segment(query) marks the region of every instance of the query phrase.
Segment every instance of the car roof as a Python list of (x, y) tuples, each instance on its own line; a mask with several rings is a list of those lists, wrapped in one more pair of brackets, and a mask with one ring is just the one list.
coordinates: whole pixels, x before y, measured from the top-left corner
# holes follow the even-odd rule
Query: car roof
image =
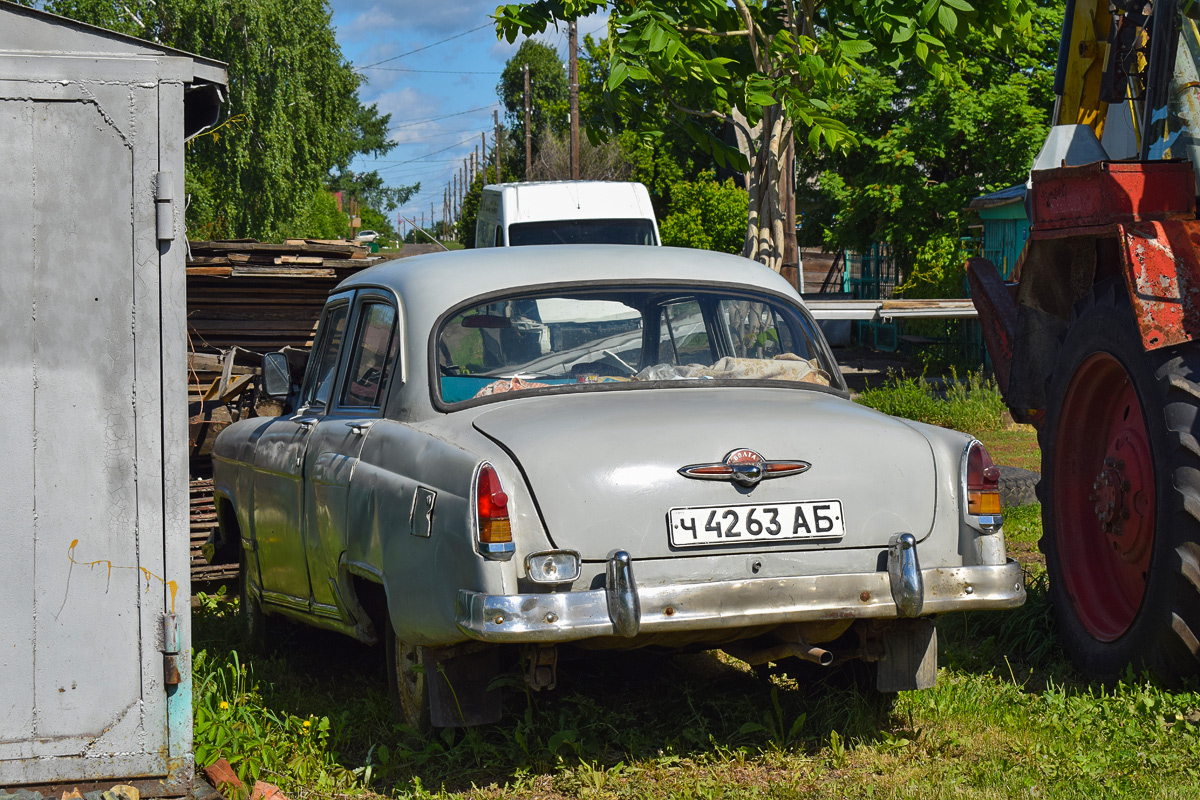
[(655, 281), (671, 284), (719, 283), (743, 285), (785, 294), (800, 302), (794, 288), (776, 272), (758, 263), (738, 256), (695, 249), (626, 245), (550, 245), (521, 247), (487, 248), (442, 252), (393, 260), (362, 271), (344, 280), (335, 291), (342, 291), (360, 286), (380, 286), (394, 290), (410, 304), (416, 302), (436, 316), (448, 308), (474, 297), (510, 289), (564, 283)]

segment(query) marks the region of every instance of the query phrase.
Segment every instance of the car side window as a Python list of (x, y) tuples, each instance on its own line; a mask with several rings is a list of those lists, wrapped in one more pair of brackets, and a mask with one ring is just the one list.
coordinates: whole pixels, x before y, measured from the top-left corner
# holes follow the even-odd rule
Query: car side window
[(505, 246), (504, 237), (504, 229), (502, 225), (497, 225), (495, 230), (494, 247), (501, 247)]
[(390, 371), (393, 367), (398, 344), (397, 318), (396, 309), (390, 304), (382, 302), (368, 302), (363, 305), (360, 312), (358, 329), (353, 343), (346, 383), (343, 389), (339, 405), (348, 408), (380, 408), (383, 400), (383, 394)]
[(334, 381), (337, 364), (348, 318), (349, 304), (343, 303), (326, 310), (321, 326), (321, 338), (311, 357), (312, 368), (309, 373), (301, 397), (301, 407), (323, 407), (327, 405)]

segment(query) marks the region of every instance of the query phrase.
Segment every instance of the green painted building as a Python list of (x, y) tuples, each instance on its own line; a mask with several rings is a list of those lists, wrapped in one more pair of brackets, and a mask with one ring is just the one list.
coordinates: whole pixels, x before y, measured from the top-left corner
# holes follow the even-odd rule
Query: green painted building
[(983, 224), (983, 256), (993, 262), (1004, 279), (1011, 280), (1016, 265), (1029, 234), (1030, 224), (1025, 204), (1026, 190), (1025, 184), (1018, 185), (976, 198), (969, 203), (969, 208), (977, 212)]

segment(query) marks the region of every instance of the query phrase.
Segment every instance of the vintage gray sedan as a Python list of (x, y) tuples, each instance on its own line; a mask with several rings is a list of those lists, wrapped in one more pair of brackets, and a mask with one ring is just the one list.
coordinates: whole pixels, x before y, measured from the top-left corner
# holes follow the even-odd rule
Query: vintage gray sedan
[(1015, 607), (1025, 598), (1020, 566), (1005, 556), (995, 469), (982, 445), (964, 434), (886, 416), (851, 401), (831, 352), (795, 291), (779, 275), (746, 259), (693, 250), (607, 246), (494, 249), (421, 256), (370, 268), (343, 282), (328, 299), (306, 369), (291, 380), (285, 356), (271, 353), (264, 361), (265, 385), (295, 410), (281, 417), (245, 419), (223, 431), (213, 451), (220, 524), (216, 558), (242, 562), (243, 620), (252, 639), (261, 635), (265, 615), (281, 614), (386, 646), (394, 703), (412, 728), (469, 724), (497, 719), (500, 701), (486, 687), (504, 668), (504, 653), (521, 656), (525, 678), (534, 689), (554, 686), (559, 647), (723, 649), (753, 665), (800, 659), (832, 667), (852, 660), (871, 664), (879, 692), (932, 686), (937, 667), (933, 615), (950, 611)]

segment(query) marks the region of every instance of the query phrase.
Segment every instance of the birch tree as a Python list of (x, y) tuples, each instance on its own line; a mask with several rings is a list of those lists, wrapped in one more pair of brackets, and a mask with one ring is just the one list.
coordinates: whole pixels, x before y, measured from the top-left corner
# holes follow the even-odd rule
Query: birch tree
[[(783, 265), (784, 217), (780, 189), (786, 185), (785, 153), (799, 130), (808, 149), (841, 148), (855, 140), (855, 132), (838, 118), (827, 99), (851, 86), (863, 68), (860, 59), (872, 52), (874, 61), (897, 65), (913, 59), (937, 79), (947, 66), (971, 55), (959, 45), (967, 29), (985, 29), (1003, 42), (1016, 42), (1029, 28), (1032, 0), (609, 0), (540, 0), (497, 7), (497, 34), (511, 42), (519, 35), (543, 33), (547, 27), (602, 11), (609, 12), (607, 113), (637, 119), (627, 106), (652, 98), (666, 107), (665, 119), (642, 114), (638, 132), (649, 139), (662, 135), (665, 125), (679, 125), (721, 164), (731, 164), (744, 171), (750, 200), (744, 255), (779, 271)], [(729, 145), (700, 122), (709, 119), (728, 123), (736, 132), (738, 146)], [(588, 129), (591, 136), (603, 136), (603, 130)], [(639, 87), (625, 92), (626, 84)]]

